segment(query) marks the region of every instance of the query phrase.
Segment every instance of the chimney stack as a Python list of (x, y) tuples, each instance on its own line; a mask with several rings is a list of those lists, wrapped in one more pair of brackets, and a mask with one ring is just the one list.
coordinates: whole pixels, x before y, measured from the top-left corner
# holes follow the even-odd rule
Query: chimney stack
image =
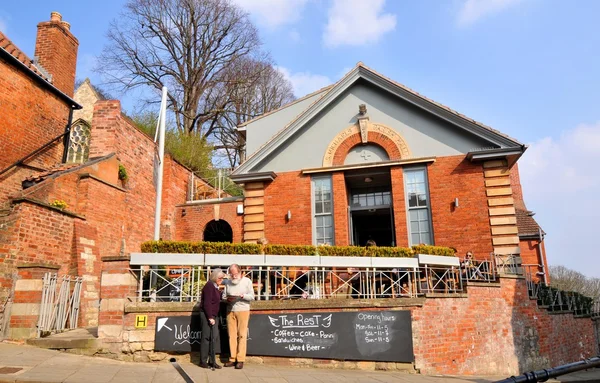
[(38, 28), (35, 48), (35, 63), (39, 66), (52, 77), (52, 84), (57, 88), (69, 96), (73, 98), (75, 79), (78, 45), (78, 41), (70, 31), (70, 24), (62, 19), (62, 15), (57, 12), (52, 12), (49, 21), (39, 23), (37, 27)]

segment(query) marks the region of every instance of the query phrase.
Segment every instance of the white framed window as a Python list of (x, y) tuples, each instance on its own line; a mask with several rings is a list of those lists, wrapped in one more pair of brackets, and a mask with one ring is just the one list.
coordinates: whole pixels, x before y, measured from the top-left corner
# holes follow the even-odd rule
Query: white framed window
[(333, 210), (332, 181), (330, 176), (312, 177), (312, 200), (313, 222), (313, 240), (314, 244), (319, 245), (323, 244), (334, 245), (333, 214)]
[(410, 245), (426, 244), (430, 245), (434, 244), (431, 219), (431, 214), (427, 173), (426, 168), (418, 167), (420, 168), (404, 168), (404, 180), (405, 194), (407, 209), (407, 214), (409, 241)]

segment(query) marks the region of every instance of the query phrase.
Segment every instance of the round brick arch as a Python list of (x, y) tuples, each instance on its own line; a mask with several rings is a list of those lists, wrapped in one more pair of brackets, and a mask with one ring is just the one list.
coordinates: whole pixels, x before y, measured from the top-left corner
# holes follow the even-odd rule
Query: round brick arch
[[(379, 146), (386, 151), (390, 160), (397, 160), (407, 158), (411, 156), (410, 149), (400, 134), (394, 130), (382, 124), (369, 123), (367, 131), (367, 144), (374, 144)], [(352, 125), (342, 131), (331, 141), (326, 150), (322, 167), (337, 166), (343, 165), (346, 157), (349, 151), (356, 146), (363, 144), (359, 128), (357, 125)]]

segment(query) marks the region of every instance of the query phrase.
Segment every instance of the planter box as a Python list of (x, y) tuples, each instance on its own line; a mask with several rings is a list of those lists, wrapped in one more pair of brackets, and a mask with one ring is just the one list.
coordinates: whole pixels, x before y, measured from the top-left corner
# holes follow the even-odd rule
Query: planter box
[(320, 256), (320, 267), (335, 267), (339, 266), (344, 267), (372, 267), (371, 257), (355, 257), (333, 256)]
[(131, 253), (130, 258), (130, 265), (144, 265), (142, 266), (151, 265), (186, 266), (190, 265), (199, 266), (203, 265), (205, 261), (205, 255), (203, 254), (168, 253)]
[(384, 258), (374, 257), (371, 258), (373, 267), (384, 268), (419, 268), (419, 263), (418, 259), (414, 258)]
[(303, 266), (314, 267), (319, 266), (319, 256), (304, 256), (282, 255), (265, 255), (265, 265), (272, 266)]
[(449, 266), (456, 266), (456, 267), (460, 266), (460, 261), (458, 257), (444, 256), (429, 255), (421, 254), (417, 254), (418, 261), (420, 265), (428, 264), (426, 265)]
[(204, 264), (211, 266), (228, 266), (234, 263), (238, 264), (241, 266), (263, 266), (265, 263), (265, 255), (247, 255), (239, 254), (241, 255), (223, 254), (205, 254), (205, 260)]

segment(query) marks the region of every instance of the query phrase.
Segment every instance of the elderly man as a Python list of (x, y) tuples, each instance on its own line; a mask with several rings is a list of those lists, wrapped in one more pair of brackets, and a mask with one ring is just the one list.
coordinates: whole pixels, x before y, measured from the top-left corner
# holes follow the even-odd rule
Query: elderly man
[[(216, 361), (214, 349), (214, 333), (218, 328), (217, 324), (221, 298), (221, 296), (218, 285), (221, 284), (225, 275), (218, 267), (211, 272), (210, 279), (205, 285), (201, 294), (201, 311), (200, 309), (202, 332), (200, 358), (199, 366), (203, 368), (213, 367), (220, 370), (221, 366)], [(212, 352), (208, 353), (210, 349)]]
[(249, 318), (250, 314), (250, 302), (254, 300), (254, 295), (252, 282), (249, 278), (242, 276), (240, 267), (236, 264), (232, 264), (229, 268), (230, 279), (224, 282), (225, 288), (223, 294), (228, 303), (227, 310), (227, 322), (230, 352), (230, 360), (223, 365), (226, 367), (234, 367), (241, 370), (245, 361)]

